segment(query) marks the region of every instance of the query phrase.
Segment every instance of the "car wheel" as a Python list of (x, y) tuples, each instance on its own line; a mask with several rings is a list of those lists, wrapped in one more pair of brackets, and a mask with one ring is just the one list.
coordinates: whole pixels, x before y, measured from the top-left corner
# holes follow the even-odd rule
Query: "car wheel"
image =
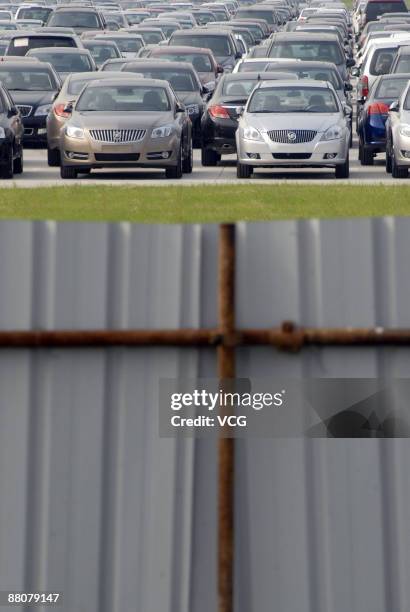
[(23, 149), (21, 146), (19, 157), (16, 158), (13, 163), (13, 170), (14, 174), (22, 174), (23, 172), (24, 161), (23, 158)]
[(60, 175), (62, 179), (73, 179), (77, 178), (78, 173), (77, 169), (71, 166), (67, 166), (61, 165), (60, 170)]
[(353, 144), (353, 126), (351, 122), (350, 127), (350, 131), (349, 144), (349, 148), (352, 148)]
[(60, 151), (57, 149), (49, 149), (48, 147), (47, 151), (48, 165), (51, 167), (59, 167), (61, 162)]
[(215, 151), (211, 149), (203, 147), (201, 151), (201, 161), (202, 165), (207, 167), (212, 166), (216, 166), (221, 157), (222, 156)]
[(391, 159), (392, 177), (395, 178), (399, 179), (403, 179), (408, 177), (408, 169), (405, 165), (405, 167), (401, 167), (397, 165), (394, 154), (394, 151), (392, 151)]
[(189, 149), (187, 154), (183, 161), (183, 168), (182, 168), (184, 173), (188, 174), (192, 173), (193, 167), (193, 150), (192, 141), (189, 146)]
[(12, 179), (13, 177), (13, 155), (12, 146), (11, 144), (8, 157), (6, 163), (0, 167), (0, 178), (5, 179)]
[(336, 166), (335, 171), (335, 177), (338, 179), (342, 179), (349, 178), (349, 157), (347, 154), (347, 157), (344, 163)]
[(237, 165), (237, 178), (242, 179), (250, 178), (252, 175), (253, 171), (253, 167), (249, 165), (242, 164), (238, 162)]
[(167, 167), (165, 171), (166, 178), (171, 179), (179, 179), (181, 178), (183, 173), (182, 162), (182, 144), (179, 150), (177, 163), (175, 166)]
[(360, 140), (359, 147), (359, 157), (361, 164), (365, 166), (369, 166), (374, 164), (374, 156), (372, 151), (365, 147), (361, 141)]

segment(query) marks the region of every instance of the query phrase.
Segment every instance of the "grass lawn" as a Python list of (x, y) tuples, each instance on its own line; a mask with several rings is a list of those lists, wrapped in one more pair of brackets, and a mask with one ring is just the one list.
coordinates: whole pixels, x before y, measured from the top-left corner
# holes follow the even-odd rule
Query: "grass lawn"
[(393, 215), (410, 215), (410, 188), (406, 186), (388, 186), (376, 184), (372, 186), (318, 185), (237, 185), (169, 187), (86, 186), (0, 189), (0, 219), (19, 219), (40, 220), (51, 219), (67, 221), (128, 221), (142, 223), (178, 223), (254, 221), (294, 218), (322, 218), (359, 217)]

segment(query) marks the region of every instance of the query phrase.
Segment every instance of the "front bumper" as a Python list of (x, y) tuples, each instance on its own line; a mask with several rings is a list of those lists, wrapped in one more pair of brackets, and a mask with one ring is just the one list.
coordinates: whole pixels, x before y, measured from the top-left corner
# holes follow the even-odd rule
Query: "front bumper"
[(47, 134), (46, 121), (47, 117), (45, 114), (41, 116), (32, 116), (22, 119), (24, 130), (23, 138), (23, 142), (28, 143), (36, 143), (47, 144)]
[(231, 119), (220, 119), (214, 120), (207, 116), (202, 122), (202, 142), (204, 147), (211, 149), (220, 154), (231, 154), (236, 152), (236, 141), (235, 137), (238, 126), (238, 122)]
[(62, 133), (60, 144), (61, 158), (64, 165), (80, 168), (127, 167), (165, 168), (176, 165), (180, 146), (180, 140), (178, 135), (174, 134), (166, 138), (151, 139), (147, 134), (142, 141), (126, 144), (110, 144), (94, 141), (87, 133), (85, 139), (71, 138)]
[(402, 135), (397, 132), (393, 140), (393, 148), (396, 164), (399, 166), (410, 167), (410, 138)]
[(322, 134), (318, 133), (314, 140), (308, 143), (292, 144), (284, 144), (271, 141), (267, 135), (263, 134), (264, 141), (254, 141), (241, 138), (238, 131), (236, 136), (238, 160), (241, 164), (262, 167), (269, 167), (280, 166), (289, 167), (312, 166), (321, 167), (334, 166), (345, 163), (348, 155), (349, 146), (348, 142), (349, 134), (347, 130), (342, 138), (329, 141), (320, 141)]

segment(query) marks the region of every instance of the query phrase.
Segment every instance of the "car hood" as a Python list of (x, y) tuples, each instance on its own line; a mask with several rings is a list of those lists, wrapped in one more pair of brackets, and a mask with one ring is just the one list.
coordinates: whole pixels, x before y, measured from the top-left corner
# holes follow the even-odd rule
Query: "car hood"
[(11, 90), (10, 94), (15, 104), (25, 104), (35, 106), (37, 106), (50, 103), (54, 100), (56, 93), (55, 91), (48, 92), (32, 91), (27, 91)]
[(173, 112), (129, 112), (125, 113), (121, 112), (86, 112), (74, 111), (69, 123), (88, 129), (139, 129), (155, 127), (173, 123), (175, 119)]
[(303, 129), (308, 129), (320, 132), (324, 132), (331, 126), (340, 122), (342, 116), (338, 113), (325, 114), (307, 113), (296, 113), (288, 114), (280, 113), (254, 114), (246, 113), (241, 120), (241, 125), (246, 124), (256, 128), (261, 132), (265, 132), (276, 129), (294, 130)]

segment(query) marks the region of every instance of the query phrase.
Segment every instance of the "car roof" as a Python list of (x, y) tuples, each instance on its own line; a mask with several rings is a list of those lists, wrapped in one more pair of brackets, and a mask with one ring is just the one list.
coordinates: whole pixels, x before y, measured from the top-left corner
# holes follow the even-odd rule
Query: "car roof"
[[(319, 81), (311, 79), (303, 79), (303, 81), (297, 80), (299, 81), (291, 81), (291, 84), (299, 87), (303, 87), (310, 86), (322, 89), (330, 89), (331, 87), (328, 81)], [(278, 81), (261, 82), (259, 86), (261, 88), (267, 88), (272, 87), (272, 82), (274, 82), (274, 85), (280, 87), (282, 84), (289, 85), (290, 81), (286, 81), (276, 80)]]
[(95, 85), (96, 87), (105, 86), (108, 84), (117, 85), (123, 85), (127, 80), (132, 83), (134, 83), (137, 81), (143, 82), (144, 86), (153, 86), (151, 87), (160, 86), (169, 89), (169, 85), (168, 81), (157, 79), (148, 79), (132, 74), (128, 74), (128, 79), (123, 77), (117, 78), (116, 76), (111, 78), (104, 78), (104, 83), (96, 81)]
[(115, 73), (115, 78), (112, 72), (108, 72), (92, 71), (93, 72), (71, 73), (67, 78), (67, 82), (79, 81), (86, 80), (94, 81), (103, 80), (113, 80), (118, 78), (122, 80), (127, 77), (139, 78), (143, 78), (143, 76), (139, 77), (138, 73), (127, 73), (126, 71), (122, 72)]
[(84, 54), (89, 54), (89, 51), (87, 49), (74, 47), (56, 47), (50, 46), (52, 47), (44, 47), (34, 48), (28, 51), (31, 53), (31, 51), (36, 52), (45, 52), (49, 53), (52, 52), (58, 54), (71, 54), (75, 55)]
[(192, 36), (193, 34), (198, 35), (202, 35), (206, 36), (213, 35), (224, 36), (229, 35), (227, 36), (232, 36), (232, 30), (227, 30), (216, 28), (201, 28), (193, 28), (189, 30), (184, 30), (178, 31), (173, 34), (186, 36)]
[(275, 62), (276, 58), (268, 58), (269, 62), (273, 64), (276, 63), (278, 67), (283, 68), (286, 66), (297, 66), (301, 68), (314, 68), (318, 67), (326, 69), (331, 69), (336, 72), (338, 72), (335, 63), (316, 60), (307, 60), (293, 59), (282, 61)]
[(5, 66), (8, 68), (21, 68), (25, 69), (30, 68), (36, 68), (40, 67), (42, 68), (47, 67), (53, 70), (51, 64), (47, 62), (42, 62), (37, 59), (33, 59), (32, 61), (27, 60), (26, 62), (16, 61), (8, 61), (6, 62), (0, 61), (0, 67)]
[(157, 46), (155, 50), (159, 52), (163, 51), (167, 53), (171, 52), (176, 54), (182, 52), (191, 53), (196, 53), (210, 55), (211, 53), (210, 49), (206, 48), (195, 47), (178, 45), (172, 46), (165, 45), (161, 46)]
[(146, 58), (149, 62), (144, 58), (139, 60), (137, 59), (134, 60), (129, 64), (134, 65), (139, 65), (142, 69), (144, 66), (153, 67), (158, 67), (164, 69), (168, 68), (172, 70), (173, 69), (180, 68), (194, 72), (194, 68), (192, 66), (189, 62), (177, 62), (165, 60), (161, 61), (154, 58)]
[(336, 34), (326, 34), (318, 33), (302, 32), (277, 32), (272, 35), (272, 40), (284, 40), (288, 41), (306, 39), (311, 40), (315, 40), (332, 41), (336, 40)]

